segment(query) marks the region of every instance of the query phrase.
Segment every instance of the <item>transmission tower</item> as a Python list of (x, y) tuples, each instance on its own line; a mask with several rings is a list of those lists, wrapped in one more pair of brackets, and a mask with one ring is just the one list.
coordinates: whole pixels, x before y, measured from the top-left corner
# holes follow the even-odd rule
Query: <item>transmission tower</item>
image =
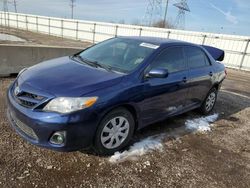
[(2, 8), (4, 12), (8, 12), (8, 1), (6, 0), (2, 0), (3, 2), (3, 8)]
[(17, 12), (17, 1), (15, 0), (13, 0), (13, 4), (15, 11), (16, 14)]
[(71, 19), (75, 18), (74, 17), (74, 8), (76, 5), (75, 6), (76, 0), (70, 0), (71, 14)]
[(2, 9), (4, 12), (4, 21), (6, 27), (7, 25), (7, 14), (6, 14), (8, 11), (8, 1), (6, 0), (0, 0), (0, 2), (4, 3), (2, 5)]
[(153, 23), (160, 20), (162, 17), (162, 0), (148, 0), (148, 4), (146, 10), (146, 12), (144, 17), (144, 21), (145, 25), (150, 26), (152, 26)]
[[(8, 1), (7, 2), (7, 3), (13, 5), (15, 13), (17, 13), (17, 0), (10, 0)], [(8, 10), (8, 7), (7, 8)]]
[(190, 12), (189, 5), (188, 7), (187, 0), (182, 0), (178, 3), (173, 4), (174, 6), (178, 8), (178, 15), (177, 15), (175, 23), (177, 28), (184, 29), (185, 27), (185, 16), (186, 12)]

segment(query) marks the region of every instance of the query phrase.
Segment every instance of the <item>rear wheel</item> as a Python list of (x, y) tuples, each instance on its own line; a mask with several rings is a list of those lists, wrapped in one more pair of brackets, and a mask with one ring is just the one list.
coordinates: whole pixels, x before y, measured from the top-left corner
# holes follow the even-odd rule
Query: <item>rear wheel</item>
[(202, 105), (200, 109), (201, 113), (205, 115), (210, 113), (213, 109), (215, 105), (217, 98), (217, 90), (216, 88), (212, 88), (209, 92)]
[(119, 108), (114, 110), (107, 114), (101, 122), (98, 128), (95, 138), (94, 148), (98, 154), (105, 155), (113, 154), (115, 152), (120, 150), (126, 146), (130, 140), (133, 135), (135, 124), (135, 122), (133, 116), (129, 111), (124, 108)]

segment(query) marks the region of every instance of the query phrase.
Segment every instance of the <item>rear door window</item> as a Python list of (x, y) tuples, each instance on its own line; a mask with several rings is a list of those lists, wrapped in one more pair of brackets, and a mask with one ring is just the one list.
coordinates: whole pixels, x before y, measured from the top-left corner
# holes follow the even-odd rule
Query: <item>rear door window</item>
[(208, 59), (206, 55), (200, 48), (191, 46), (189, 47), (185, 47), (185, 53), (187, 57), (188, 61), (188, 65), (190, 69), (192, 69), (204, 67), (209, 65), (210, 64)]
[(151, 69), (154, 68), (162, 68), (167, 69), (169, 73), (172, 73), (180, 71), (187, 69), (186, 68), (185, 58), (183, 52), (183, 48), (181, 47), (172, 47), (163, 51), (154, 61)]

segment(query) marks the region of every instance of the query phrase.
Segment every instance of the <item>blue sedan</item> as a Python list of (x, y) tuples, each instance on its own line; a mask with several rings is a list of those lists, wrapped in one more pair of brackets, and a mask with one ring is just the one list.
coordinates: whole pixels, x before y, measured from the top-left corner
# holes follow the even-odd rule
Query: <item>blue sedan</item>
[(22, 70), (9, 88), (7, 97), (8, 107), (7, 112), (9, 121), (18, 134), (31, 143), (43, 147), (60, 151), (73, 151), (85, 148), (92, 148), (99, 154), (111, 154), (127, 146), (135, 131), (148, 125), (197, 108), (204, 114), (208, 114), (213, 110), (216, 100), (218, 91), (226, 75), (224, 65), (220, 63), (224, 57), (224, 52), (216, 48), (198, 45), (180, 41), (148, 37), (119, 37), (107, 40), (84, 50), (72, 56), (53, 59)]

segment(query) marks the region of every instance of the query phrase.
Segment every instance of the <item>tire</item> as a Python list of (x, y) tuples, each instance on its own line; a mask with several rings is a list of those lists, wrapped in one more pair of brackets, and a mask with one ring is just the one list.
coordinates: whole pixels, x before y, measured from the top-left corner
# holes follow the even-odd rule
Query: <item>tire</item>
[(210, 113), (213, 109), (215, 105), (217, 98), (217, 94), (218, 92), (216, 88), (212, 88), (207, 95), (200, 108), (200, 112), (204, 115), (206, 115)]
[(103, 119), (99, 125), (95, 136), (94, 145), (94, 149), (98, 155), (110, 155), (117, 151), (118, 151), (127, 146), (133, 135), (135, 127), (135, 121), (133, 116), (129, 111), (124, 108), (117, 108), (106, 115)]

